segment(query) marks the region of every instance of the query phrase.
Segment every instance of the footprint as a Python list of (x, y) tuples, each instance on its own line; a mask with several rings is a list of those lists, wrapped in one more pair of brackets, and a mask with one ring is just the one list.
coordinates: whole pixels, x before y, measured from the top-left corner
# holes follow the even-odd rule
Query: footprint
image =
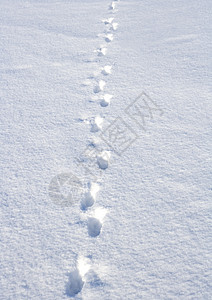
[(118, 23), (112, 23), (111, 26), (111, 30), (116, 31), (118, 27)]
[(99, 155), (97, 157), (97, 163), (99, 167), (100, 168), (104, 170), (108, 168), (110, 157), (110, 152), (108, 151), (104, 151)]
[(94, 123), (93, 123), (91, 128), (91, 132), (97, 132), (102, 129), (103, 120), (104, 119), (98, 116), (96, 117), (95, 118)]
[(100, 105), (103, 107), (105, 107), (109, 105), (111, 100), (113, 97), (113, 96), (109, 94), (105, 94), (103, 97), (103, 99), (101, 99)]
[(105, 41), (109, 43), (109, 42), (113, 41), (113, 37), (114, 39), (113, 34), (107, 34), (105, 38)]
[(88, 263), (88, 259), (84, 258), (85, 257), (80, 257), (78, 260), (76, 269), (69, 274), (69, 280), (66, 286), (66, 292), (68, 296), (73, 297), (79, 293), (80, 293), (82, 289), (85, 282), (85, 276), (88, 271), (89, 271), (90, 267), (90, 266)]
[(106, 47), (102, 47), (96, 50), (96, 51), (99, 57), (100, 56), (105, 56), (107, 52), (107, 48)]
[(80, 292), (81, 292), (82, 288), (83, 288), (84, 282), (82, 279), (78, 270), (73, 270), (69, 275), (69, 281), (66, 287), (66, 292), (68, 296), (73, 297)]
[(84, 115), (82, 115), (82, 116), (76, 119), (76, 121), (80, 122), (81, 123), (89, 124), (90, 122), (89, 118), (88, 118)]
[(86, 80), (82, 83), (82, 86), (89, 86), (91, 83), (92, 82), (88, 79)]
[(110, 10), (114, 10), (116, 6), (116, 3), (114, 2), (112, 2), (109, 7)]
[(101, 80), (100, 80), (97, 86), (95, 86), (93, 91), (95, 92), (93, 93), (98, 93), (102, 91), (103, 91), (105, 84), (106, 84), (105, 81)]
[(92, 217), (88, 219), (88, 232), (91, 237), (95, 237), (99, 235), (101, 231), (102, 226), (101, 222), (97, 219), (93, 217)]
[(96, 237), (100, 234), (102, 227), (103, 220), (107, 212), (107, 210), (102, 208), (97, 208), (95, 211), (94, 216), (88, 218), (88, 234), (92, 237)]
[(91, 288), (95, 288), (95, 289), (99, 287), (103, 287), (105, 284), (102, 280), (98, 273), (96, 271), (93, 270), (89, 271), (88, 278), (88, 280), (87, 281), (90, 287)]
[(106, 25), (111, 24), (113, 22), (114, 18), (107, 18), (109, 19), (102, 20), (105, 24)]
[(89, 79), (93, 79), (97, 77), (100, 73), (99, 71), (95, 71), (91, 74), (90, 75), (87, 80), (88, 82)]
[(96, 199), (97, 193), (98, 193), (100, 188), (98, 184), (96, 183), (91, 183), (90, 188), (90, 189), (85, 195), (81, 203), (81, 208), (84, 210), (93, 205)]
[(102, 74), (106, 75), (111, 74), (111, 72), (112, 66), (107, 65), (103, 68), (102, 69)]

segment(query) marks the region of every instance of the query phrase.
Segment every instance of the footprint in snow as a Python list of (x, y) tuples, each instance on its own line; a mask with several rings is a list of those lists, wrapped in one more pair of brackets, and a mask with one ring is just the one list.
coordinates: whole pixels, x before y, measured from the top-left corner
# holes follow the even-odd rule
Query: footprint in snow
[(113, 96), (109, 94), (105, 94), (101, 100), (100, 101), (100, 105), (103, 107), (105, 107), (109, 105), (111, 100), (113, 97)]
[(93, 93), (98, 93), (102, 91), (103, 91), (105, 84), (106, 84), (105, 81), (101, 80), (100, 80), (98, 84), (95, 86), (93, 91), (95, 92)]
[(105, 47), (101, 47), (98, 49), (94, 51), (96, 51), (98, 56), (105, 56), (107, 52), (107, 48)]
[(113, 22), (114, 18), (107, 18), (109, 19), (105, 19), (101, 21), (105, 23), (105, 25), (111, 24)]
[(118, 23), (113, 23), (112, 22), (111, 27), (110, 29), (114, 31), (116, 31), (118, 27)]
[(102, 130), (103, 118), (102, 118), (98, 116), (96, 118), (95, 116), (94, 122), (91, 127), (91, 132), (99, 132), (97, 131)]
[(82, 83), (82, 86), (86, 87), (87, 86), (91, 85), (91, 81), (88, 79), (86, 80)]
[(107, 212), (107, 210), (102, 208), (97, 208), (95, 211), (94, 216), (88, 218), (88, 234), (92, 237), (96, 237), (100, 234), (102, 227), (103, 224), (103, 220)]
[(100, 153), (97, 157), (97, 163), (100, 169), (104, 170), (108, 168), (110, 157), (110, 152), (108, 151), (104, 151)]
[(109, 8), (110, 10), (114, 10), (116, 8), (116, 4), (114, 0), (110, 5)]
[(87, 80), (96, 78), (99, 74), (101, 72), (97, 71), (95, 71), (91, 74), (90, 75)]
[(93, 217), (92, 217), (88, 219), (88, 232), (91, 237), (95, 237), (99, 235), (101, 231), (102, 226), (101, 222), (97, 219)]
[(82, 200), (81, 205), (81, 209), (85, 210), (89, 207), (91, 207), (94, 203), (96, 199), (97, 193), (98, 193), (100, 188), (98, 184), (96, 183), (91, 183), (89, 189), (89, 191), (87, 192)]
[(84, 281), (82, 279), (78, 270), (73, 270), (69, 275), (69, 281), (66, 288), (66, 292), (68, 296), (73, 297), (78, 294), (82, 290), (84, 283)]
[(113, 34), (107, 34), (105, 37), (105, 41), (108, 43), (112, 41), (113, 41), (113, 37), (114, 39)]
[(111, 72), (112, 66), (108, 65), (106, 65), (106, 66), (102, 68), (102, 74), (106, 75), (111, 74)]
[[(95, 288), (95, 289), (99, 287), (103, 287), (105, 284), (101, 279), (98, 273), (93, 270), (92, 270), (90, 271), (89, 272), (88, 277), (88, 281), (87, 281), (90, 287), (91, 288)], [(98, 267), (99, 269), (99, 264)]]
[(69, 280), (66, 286), (66, 294), (71, 297), (73, 297), (80, 293), (82, 289), (85, 282), (85, 276), (88, 271), (89, 271), (90, 267), (90, 266), (87, 261), (89, 260), (83, 257), (80, 257), (77, 262), (77, 266), (76, 269), (69, 274)]

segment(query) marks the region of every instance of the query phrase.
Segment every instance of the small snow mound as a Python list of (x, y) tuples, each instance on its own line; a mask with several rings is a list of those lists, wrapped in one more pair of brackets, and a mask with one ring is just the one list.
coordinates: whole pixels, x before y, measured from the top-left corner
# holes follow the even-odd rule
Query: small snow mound
[(110, 157), (110, 153), (107, 151), (103, 151), (97, 158), (97, 162), (99, 167), (104, 170), (108, 168), (109, 161)]
[(98, 184), (96, 183), (91, 183), (90, 192), (93, 197), (96, 198), (96, 194), (99, 192), (100, 188)]
[(94, 215), (94, 217), (98, 219), (98, 221), (99, 219), (102, 224), (103, 220), (105, 217), (107, 213), (107, 209), (101, 207), (97, 207), (99, 208), (96, 208)]
[(98, 218), (90, 217), (88, 220), (88, 232), (91, 237), (95, 237), (99, 235), (101, 231), (102, 225), (100, 221), (101, 220), (96, 219)]
[(111, 28), (112, 30), (116, 31), (118, 27), (118, 23), (112, 23)]
[(90, 269), (91, 265), (90, 267), (89, 259), (85, 257), (81, 256), (80, 256), (77, 261), (77, 267), (79, 271), (79, 273), (82, 277), (83, 280), (84, 278), (84, 277)]

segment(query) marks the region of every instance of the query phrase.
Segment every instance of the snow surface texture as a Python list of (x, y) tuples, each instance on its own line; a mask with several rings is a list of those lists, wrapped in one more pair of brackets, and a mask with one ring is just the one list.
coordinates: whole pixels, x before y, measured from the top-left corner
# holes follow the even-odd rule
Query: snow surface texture
[(39, 300), (56, 299), (112, 300), (163, 299), (211, 299), (211, 251), (210, 226), (211, 173), (209, 168), (211, 143), (211, 96), (210, 83), (211, 71), (210, 12), (212, 8), (211, 1), (153, 0), (108, 1), (80, 0), (0, 0), (0, 7), (0, 57), (1, 149), (0, 153), (1, 175), (1, 206), (0, 299), (35, 299)]

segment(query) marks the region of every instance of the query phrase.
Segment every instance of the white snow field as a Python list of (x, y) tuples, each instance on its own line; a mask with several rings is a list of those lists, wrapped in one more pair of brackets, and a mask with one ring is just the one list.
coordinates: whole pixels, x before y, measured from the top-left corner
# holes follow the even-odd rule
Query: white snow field
[(212, 192), (211, 179), (211, 79), (211, 20), (212, 2), (208, 0), (129, 0), (0, 0), (0, 140), (1, 196), (0, 241), (0, 300), (42, 300), (57, 299), (108, 300), (211, 299), (211, 196)]

